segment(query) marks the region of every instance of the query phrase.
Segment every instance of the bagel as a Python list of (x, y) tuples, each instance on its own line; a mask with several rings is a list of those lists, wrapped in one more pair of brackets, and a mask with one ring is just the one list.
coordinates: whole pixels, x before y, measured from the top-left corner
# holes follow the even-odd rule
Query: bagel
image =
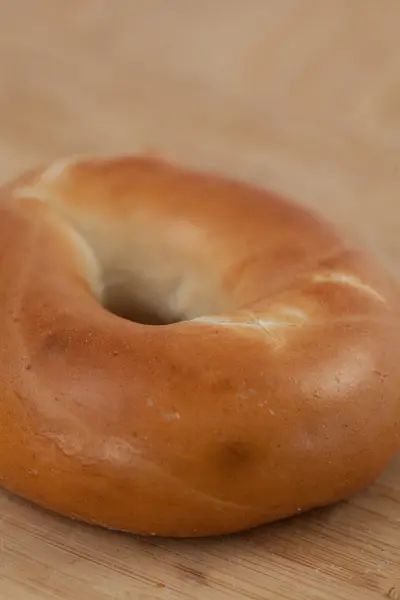
[(2, 339), (0, 350), (0, 485), (14, 494), (61, 515), (108, 528), (146, 535), (193, 537), (237, 532), (346, 499), (374, 482), (400, 447), (400, 293), (397, 285), (374, 259), (319, 215), (263, 189), (218, 175), (192, 171), (151, 156), (66, 159), (31, 171), (4, 185), (0, 193), (0, 312)]

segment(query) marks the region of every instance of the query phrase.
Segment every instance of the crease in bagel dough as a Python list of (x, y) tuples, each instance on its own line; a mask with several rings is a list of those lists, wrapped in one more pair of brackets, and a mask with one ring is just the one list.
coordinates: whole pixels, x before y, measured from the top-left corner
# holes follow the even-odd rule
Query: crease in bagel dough
[(260, 328), (265, 331), (268, 330), (268, 327), (277, 327), (294, 326), (295, 324), (287, 322), (275, 321), (265, 321), (258, 318), (251, 321), (238, 320), (230, 319), (225, 316), (205, 316), (192, 319), (191, 318), (191, 322), (211, 324), (236, 327), (235, 326), (243, 327), (247, 327), (251, 328), (256, 329)]
[[(231, 326), (240, 326), (254, 328), (260, 328), (268, 331), (269, 328), (277, 328), (298, 326), (308, 321), (309, 317), (304, 311), (296, 307), (281, 306), (275, 311), (281, 316), (293, 317), (292, 319), (274, 318), (263, 318), (250, 311), (245, 312), (242, 310), (237, 313), (238, 318), (234, 319), (234, 314), (230, 317), (227, 315), (221, 315), (203, 316), (192, 319), (193, 322), (197, 322)], [(242, 315), (249, 320), (245, 320), (241, 318)]]
[[(144, 458), (140, 451), (127, 441), (114, 438), (99, 438), (96, 444), (90, 441), (91, 454), (90, 459), (95, 465), (102, 461), (116, 463), (116, 467), (120, 468), (132, 462), (132, 455), (134, 455), (134, 460), (150, 471), (156, 471), (158, 475), (165, 479), (169, 479), (181, 487), (184, 491), (195, 495), (205, 501), (224, 507), (228, 507), (239, 510), (257, 510), (257, 506), (245, 504), (241, 504), (227, 500), (224, 500), (189, 483), (176, 475), (157, 463), (148, 459)], [(78, 442), (77, 435), (69, 436), (48, 432), (47, 437), (53, 441), (67, 456), (76, 454), (85, 450), (84, 444)], [(92, 451), (96, 449), (96, 454)], [(87, 456), (86, 450), (84, 455)]]
[(292, 327), (297, 325), (293, 324), (294, 323), (271, 321), (265, 321), (259, 318), (255, 318), (251, 321), (237, 320), (230, 319), (225, 316), (205, 316), (190, 320), (191, 322), (212, 325), (235, 328), (237, 327), (247, 329), (258, 331), (272, 340), (275, 344), (275, 348), (277, 349), (282, 345), (282, 341), (278, 337), (271, 329), (276, 328)]
[[(253, 329), (262, 329), (257, 323), (249, 321), (235, 319), (233, 314), (231, 318), (227, 315), (212, 315), (193, 318), (189, 322), (207, 325), (208, 324), (235, 327), (235, 326)], [(369, 322), (383, 323), (387, 321), (382, 316), (378, 317), (373, 317), (369, 315), (352, 315), (320, 320), (314, 319), (308, 323), (304, 322), (304, 326), (314, 327), (319, 326), (323, 327), (328, 325), (339, 324), (345, 324)], [(301, 327), (301, 324), (279, 321), (262, 321), (266, 324), (272, 324), (278, 329), (288, 327)]]
[(383, 303), (386, 303), (386, 299), (371, 286), (363, 282), (361, 279), (354, 275), (342, 272), (334, 271), (326, 273), (317, 273), (312, 276), (312, 281), (315, 283), (329, 283), (348, 286), (357, 290), (361, 293), (365, 294)]

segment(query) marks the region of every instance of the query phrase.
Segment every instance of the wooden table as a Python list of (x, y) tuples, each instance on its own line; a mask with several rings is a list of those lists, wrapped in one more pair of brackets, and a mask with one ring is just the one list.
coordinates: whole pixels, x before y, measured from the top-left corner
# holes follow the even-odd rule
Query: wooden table
[[(1, 0), (0, 173), (3, 180), (36, 163), (67, 154), (150, 150), (200, 168), (210, 168), (269, 186), (317, 208), (363, 238), (396, 273), (400, 256), (400, 1), (392, 0), (73, 0)], [(296, 519), (231, 538), (201, 541), (156, 541), (109, 533), (71, 523), (40, 511), (1, 492), (0, 497), (0, 598), (6, 600), (193, 600), (278, 599), (371, 600), (400, 598), (400, 462), (399, 458), (374, 487), (349, 502)]]

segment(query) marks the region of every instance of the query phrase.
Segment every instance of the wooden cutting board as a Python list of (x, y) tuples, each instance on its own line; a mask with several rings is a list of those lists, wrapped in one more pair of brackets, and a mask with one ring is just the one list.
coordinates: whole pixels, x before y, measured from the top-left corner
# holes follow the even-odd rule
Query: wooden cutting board
[[(75, 0), (1, 0), (0, 5), (0, 176), (3, 180), (34, 164), (68, 154), (149, 150), (197, 167), (217, 170), (271, 187), (327, 214), (363, 238), (398, 275), (400, 251), (400, 0)], [(105, 532), (61, 520), (0, 492), (0, 600), (256, 600), (265, 599), (400, 600), (400, 459), (396, 460), (376, 485), (351, 501), (295, 519), (231, 538), (201, 541), (156, 541)]]

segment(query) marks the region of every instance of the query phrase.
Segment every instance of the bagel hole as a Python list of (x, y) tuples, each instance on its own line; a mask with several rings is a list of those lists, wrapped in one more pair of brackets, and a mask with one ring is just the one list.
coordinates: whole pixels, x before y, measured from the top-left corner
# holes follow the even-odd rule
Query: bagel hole
[(179, 318), (172, 318), (163, 314), (161, 310), (157, 310), (153, 307), (140, 302), (135, 298), (119, 293), (115, 289), (109, 288), (104, 295), (103, 302), (104, 308), (111, 313), (119, 317), (132, 322), (145, 325), (158, 326), (169, 325), (181, 321)]

